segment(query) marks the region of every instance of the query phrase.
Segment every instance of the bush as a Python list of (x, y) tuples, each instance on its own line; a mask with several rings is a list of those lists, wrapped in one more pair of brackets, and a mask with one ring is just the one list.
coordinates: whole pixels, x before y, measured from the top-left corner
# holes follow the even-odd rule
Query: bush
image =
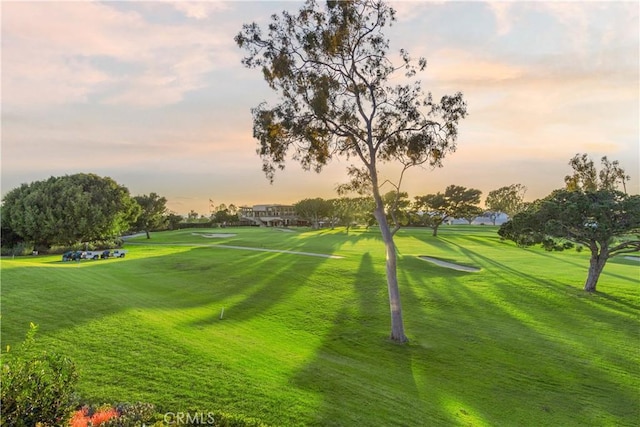
[(123, 403), (115, 406), (103, 405), (99, 407), (88, 406), (84, 406), (75, 412), (70, 422), (70, 427), (87, 427), (91, 426), (112, 427), (138, 427), (146, 425), (150, 426), (150, 421), (157, 417), (155, 413), (155, 408), (153, 404), (145, 403), (139, 403), (133, 404)]
[(139, 427), (146, 426), (161, 427), (169, 425), (195, 426), (210, 425), (221, 427), (266, 427), (261, 421), (240, 415), (208, 411), (196, 411), (160, 414), (152, 403), (144, 403), (91, 406), (79, 406), (73, 392), (77, 381), (77, 375), (74, 363), (68, 358), (52, 352), (37, 353), (34, 348), (37, 326), (32, 323), (24, 341), (17, 352), (12, 352), (9, 347), (0, 357), (2, 368), (2, 377), (0, 397), (1, 412), (0, 417), (0, 425), (16, 427), (49, 427), (60, 426), (83, 427)]
[(0, 385), (0, 401), (2, 408), (0, 419), (0, 424), (19, 427), (31, 427), (39, 424), (43, 426), (58, 426), (68, 419), (73, 406), (73, 393), (77, 378), (75, 364), (69, 359), (56, 353), (46, 352), (37, 354), (33, 348), (35, 342), (34, 337), (38, 326), (31, 324), (25, 340), (21, 346), (19, 352), (11, 353), (9, 347), (6, 353), (2, 354), (2, 381)]
[(1, 249), (1, 255), (6, 256), (18, 256), (31, 255), (34, 249), (34, 245), (30, 243), (24, 242), (19, 242), (14, 245), (10, 247), (3, 246)]

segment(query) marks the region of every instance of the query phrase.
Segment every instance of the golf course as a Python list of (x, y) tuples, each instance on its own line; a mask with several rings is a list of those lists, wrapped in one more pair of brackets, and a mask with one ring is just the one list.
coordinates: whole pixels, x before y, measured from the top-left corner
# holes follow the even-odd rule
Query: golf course
[(150, 402), (161, 412), (217, 410), (252, 417), (272, 426), (636, 426), (640, 417), (640, 262), (620, 255), (608, 261), (594, 294), (582, 290), (589, 264), (589, 251), (547, 252), (538, 247), (523, 249), (498, 237), (495, 226), (442, 226), (434, 238), (430, 228), (404, 228), (397, 233), (398, 275), (408, 344), (391, 343), (384, 246), (378, 228), (330, 229), (248, 227), (165, 231), (126, 240), (126, 258), (61, 262), (60, 254), (2, 258), (2, 349), (19, 347), (31, 322), (37, 325), (36, 346), (70, 357), (79, 369), (78, 395), (85, 403)]

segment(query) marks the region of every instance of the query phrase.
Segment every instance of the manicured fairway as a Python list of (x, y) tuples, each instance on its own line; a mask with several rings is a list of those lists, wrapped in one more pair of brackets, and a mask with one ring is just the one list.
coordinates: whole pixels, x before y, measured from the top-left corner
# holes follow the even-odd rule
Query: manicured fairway
[[(276, 426), (312, 425), (325, 426), (451, 426), (637, 426), (640, 414), (639, 262), (622, 258), (609, 261), (594, 296), (581, 291), (588, 264), (587, 252), (548, 253), (538, 249), (522, 249), (500, 241), (493, 227), (442, 227), (436, 239), (428, 229), (402, 229), (397, 236), (400, 286), (409, 345), (399, 346), (388, 341), (389, 322), (383, 246), (376, 229), (283, 232), (275, 229), (238, 228), (221, 231), (235, 236), (203, 237), (221, 230), (186, 230), (151, 234), (153, 239), (137, 238), (126, 244), (127, 258), (121, 259), (61, 263), (59, 255), (2, 260), (1, 344), (16, 346), (23, 338), (31, 321), (39, 325), (38, 344), (70, 356), (80, 368), (79, 394), (89, 402), (148, 401), (165, 411), (208, 409), (240, 413)], [(478, 272), (455, 271), (421, 260), (420, 255), (482, 269)], [(335, 259), (272, 250), (341, 256)], [(272, 251), (244, 250), (213, 245), (259, 248)]]

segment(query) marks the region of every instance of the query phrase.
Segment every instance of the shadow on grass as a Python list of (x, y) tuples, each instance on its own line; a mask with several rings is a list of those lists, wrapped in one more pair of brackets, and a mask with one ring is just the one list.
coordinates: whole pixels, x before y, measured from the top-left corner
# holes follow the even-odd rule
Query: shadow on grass
[[(525, 251), (533, 257), (545, 257), (552, 261), (558, 261), (561, 255), (557, 252), (536, 250), (531, 248), (518, 248), (521, 250)], [(578, 267), (585, 270), (585, 280), (589, 265), (590, 251), (585, 249), (583, 252), (584, 256), (583, 262), (577, 262), (567, 257), (562, 257), (561, 262)], [(458, 240), (465, 240), (475, 244), (491, 247), (495, 247), (493, 243), (489, 243), (489, 239), (483, 237), (460, 235), (455, 237)], [(616, 264), (628, 264), (624, 261), (620, 260), (620, 256), (616, 256), (607, 260), (607, 263)], [(630, 280), (630, 278), (628, 277), (612, 273), (608, 273), (605, 265), (605, 272), (612, 277), (625, 280)], [(513, 245), (509, 242), (501, 241), (497, 235), (495, 239), (495, 244), (499, 244)], [(443, 240), (452, 243), (449, 239), (444, 238)], [(575, 249), (567, 249), (566, 252), (571, 251), (575, 251)], [(640, 279), (640, 273), (638, 273), (638, 279)], [(461, 247), (458, 243), (454, 245)], [(561, 253), (566, 251), (560, 251)]]
[[(635, 366), (633, 356), (628, 352), (607, 357), (605, 367), (588, 360), (603, 357), (593, 340), (589, 325), (592, 316), (600, 315), (613, 324), (621, 322), (618, 314), (605, 314), (579, 301), (566, 302), (567, 291), (561, 283), (525, 273), (446, 239), (428, 242), (446, 252), (454, 248), (488, 270), (474, 275), (431, 266), (412, 257), (400, 258), (399, 271), (406, 326), (412, 341), (405, 347), (370, 338), (386, 336), (388, 320), (388, 302), (383, 275), (378, 274), (379, 289), (367, 285), (375, 276), (372, 259), (364, 255), (353, 284), (359, 296), (359, 321), (355, 321), (348, 302), (335, 319), (335, 325), (312, 361), (294, 379), (298, 386), (321, 394), (323, 398), (318, 417), (308, 424), (321, 425), (597, 425), (608, 424), (629, 425), (638, 413), (638, 404), (634, 397), (634, 387), (619, 375)], [(355, 385), (358, 380), (372, 391), (368, 397)], [(627, 327), (618, 334), (627, 335), (633, 328)], [(364, 344), (370, 354), (364, 354), (360, 344)], [(567, 305), (577, 308), (576, 313), (567, 310)], [(637, 338), (630, 334), (627, 338), (634, 343)], [(411, 384), (406, 390), (396, 384)], [(371, 412), (378, 423), (371, 422)]]
[(427, 422), (444, 422), (427, 414), (417, 397), (420, 393), (416, 385), (412, 366), (416, 351), (412, 346), (399, 346), (384, 338), (389, 332), (388, 299), (384, 275), (374, 268), (372, 257), (368, 253), (363, 255), (358, 270), (353, 277), (354, 301), (344, 301), (342, 309), (336, 314), (332, 328), (325, 337), (323, 343), (316, 351), (315, 358), (293, 377), (293, 382), (297, 387), (319, 393), (322, 397), (322, 405), (314, 411), (316, 418), (305, 421), (305, 425), (331, 426), (414, 425)]
[[(637, 352), (632, 352), (633, 342), (637, 343), (637, 331), (618, 314), (600, 310), (579, 299), (567, 299), (567, 293), (561, 284), (526, 274), (461, 246), (462, 251), (471, 259), (481, 264), (495, 266), (477, 277), (464, 279), (459, 275), (438, 273), (433, 269), (427, 270), (414, 259), (403, 260), (403, 276), (416, 285), (403, 290), (408, 307), (422, 306), (431, 318), (429, 334), (419, 333), (419, 341), (427, 342), (437, 348), (444, 347), (455, 353), (439, 368), (434, 366), (432, 370), (449, 369), (452, 374), (435, 381), (441, 396), (469, 404), (461, 414), (475, 414), (490, 425), (599, 425), (606, 424), (629, 425), (638, 416), (637, 381), (630, 381), (627, 372), (632, 371), (637, 375)], [(610, 333), (617, 334), (620, 341), (631, 344), (626, 348), (598, 347), (598, 340), (606, 341)], [(455, 385), (450, 383), (462, 370), (466, 375)], [(611, 325), (615, 330), (601, 326), (603, 322)], [(528, 402), (529, 409), (524, 410), (520, 404)]]
[[(59, 329), (73, 328), (100, 318), (132, 310), (144, 309), (177, 310), (206, 306), (222, 301), (233, 301), (235, 320), (247, 320), (284, 301), (296, 288), (290, 283), (302, 282), (323, 262), (340, 262), (336, 260), (292, 254), (261, 252), (248, 252), (230, 249), (203, 247), (190, 247), (186, 243), (175, 253), (165, 246), (151, 244), (137, 245), (135, 250), (145, 252), (145, 258), (131, 256), (116, 260), (85, 261), (74, 265), (58, 262), (32, 268), (26, 267), (3, 272), (2, 301), (3, 320), (1, 332), (4, 342), (21, 341), (30, 321), (40, 325), (41, 334), (54, 333)], [(307, 238), (308, 243), (297, 242), (297, 250), (305, 250), (318, 244)], [(324, 242), (323, 251), (335, 251), (341, 242)], [(218, 311), (209, 318), (197, 320), (194, 324), (203, 325), (218, 319)]]
[[(471, 250), (451, 240), (444, 240), (450, 245), (456, 247), (463, 253), (471, 259), (477, 260), (477, 262), (493, 266), (492, 270), (500, 275), (500, 272), (506, 272), (510, 275), (519, 277), (531, 283), (543, 285), (549, 289), (554, 289), (556, 290), (564, 288), (568, 290), (568, 294), (573, 296), (578, 295), (583, 298), (593, 296), (583, 291), (580, 288), (558, 281), (545, 280), (540, 277), (525, 273), (521, 270), (513, 267), (504, 262), (500, 262), (490, 257), (483, 255), (477, 251)], [(613, 304), (605, 303), (602, 299), (600, 302), (610, 308), (629, 314), (637, 314), (640, 309), (640, 304), (635, 300), (628, 301), (619, 297), (612, 297), (605, 293), (598, 292), (594, 295), (600, 295)], [(532, 251), (528, 251), (530, 256), (549, 257), (560, 265), (564, 263), (580, 265), (564, 258), (561, 259), (550, 254)], [(604, 271), (602, 277), (611, 276), (634, 285), (637, 283), (628, 277)], [(585, 266), (585, 279), (588, 266)], [(593, 302), (598, 300), (591, 298)]]
[[(412, 341), (406, 346), (397, 346), (386, 340), (389, 330), (388, 300), (382, 256), (362, 255), (357, 271), (339, 271), (352, 278), (353, 294), (328, 310), (332, 323), (309, 362), (291, 377), (291, 385), (320, 396), (318, 410), (305, 409), (305, 425), (631, 425), (638, 417), (636, 352), (611, 346), (608, 338), (623, 336), (630, 347), (637, 343), (637, 312), (610, 298), (582, 298), (557, 281), (541, 279), (513, 268), (505, 253), (499, 261), (487, 256), (485, 251), (441, 241), (443, 251), (454, 247), (485, 269), (479, 274), (449, 271), (410, 257), (400, 259), (399, 271), (406, 326)], [(53, 326), (41, 321), (43, 328), (73, 327), (118, 312), (148, 307), (162, 312), (232, 301), (230, 320), (245, 321), (283, 307), (296, 291), (295, 280), (309, 287), (326, 286), (330, 278), (324, 277), (322, 283), (306, 283), (312, 272), (342, 260), (326, 260), (289, 255), (200, 248), (185, 250), (179, 254), (148, 259), (129, 259), (85, 269), (50, 269), (34, 283), (25, 276), (11, 276), (21, 282), (7, 285), (3, 276), (3, 339), (6, 323), (32, 316), (54, 320)], [(173, 357), (190, 367), (193, 384), (203, 386), (205, 399), (213, 399), (208, 390), (226, 385), (207, 380), (213, 371), (225, 368), (197, 353), (185, 357), (177, 349)], [(242, 395), (242, 372), (232, 372), (238, 374), (216, 398), (231, 403), (252, 398)], [(171, 387), (185, 382), (158, 384), (162, 399), (187, 400)], [(208, 325), (219, 317), (217, 312), (208, 317), (187, 320), (189, 326)], [(131, 366), (132, 377), (147, 368), (149, 378), (156, 378), (158, 373), (149, 367)], [(136, 335), (150, 332), (144, 330), (128, 333), (134, 342), (129, 351), (138, 351)], [(319, 241), (299, 244), (311, 253)], [(127, 362), (135, 365), (135, 356), (125, 352)], [(330, 251), (338, 250), (343, 241), (335, 241)], [(349, 287), (347, 278), (338, 286)], [(51, 294), (58, 303), (51, 307)], [(599, 309), (606, 304), (611, 313)], [(155, 383), (148, 380), (146, 386), (152, 388)], [(167, 375), (178, 370), (166, 368)], [(155, 388), (148, 393), (157, 398)], [(311, 300), (310, 305), (324, 302)]]
[[(312, 276), (317, 268), (325, 262), (337, 262), (341, 260), (310, 259), (309, 257), (284, 254), (269, 256), (264, 262), (256, 263), (247, 273), (246, 266), (243, 276), (245, 282), (232, 284), (232, 290), (225, 294), (225, 300), (233, 301), (235, 296), (241, 297), (236, 301), (229, 303), (225, 309), (225, 320), (235, 322), (249, 320), (258, 315), (266, 313), (275, 306), (285, 303), (294, 293), (298, 291), (299, 285), (304, 285), (308, 278)], [(218, 313), (213, 313), (210, 317), (196, 320), (191, 324), (195, 326), (204, 326), (212, 324), (220, 320)], [(269, 261), (276, 257), (281, 258), (275, 265)]]

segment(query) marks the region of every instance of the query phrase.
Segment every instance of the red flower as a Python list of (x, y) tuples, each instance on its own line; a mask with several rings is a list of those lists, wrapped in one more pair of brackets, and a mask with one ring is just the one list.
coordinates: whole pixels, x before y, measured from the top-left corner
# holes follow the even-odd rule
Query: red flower
[(89, 410), (86, 406), (81, 409), (75, 412), (70, 422), (70, 427), (95, 427), (99, 426), (103, 423), (111, 419), (120, 416), (117, 410), (113, 408), (96, 411), (90, 418), (88, 414)]
[(113, 408), (109, 409), (96, 412), (91, 418), (91, 422), (93, 426), (98, 426), (104, 422), (108, 421), (112, 418), (120, 416), (117, 410)]
[(75, 412), (70, 422), (70, 426), (73, 427), (87, 427), (89, 419), (87, 415), (88, 411), (88, 407), (83, 407), (83, 408)]

